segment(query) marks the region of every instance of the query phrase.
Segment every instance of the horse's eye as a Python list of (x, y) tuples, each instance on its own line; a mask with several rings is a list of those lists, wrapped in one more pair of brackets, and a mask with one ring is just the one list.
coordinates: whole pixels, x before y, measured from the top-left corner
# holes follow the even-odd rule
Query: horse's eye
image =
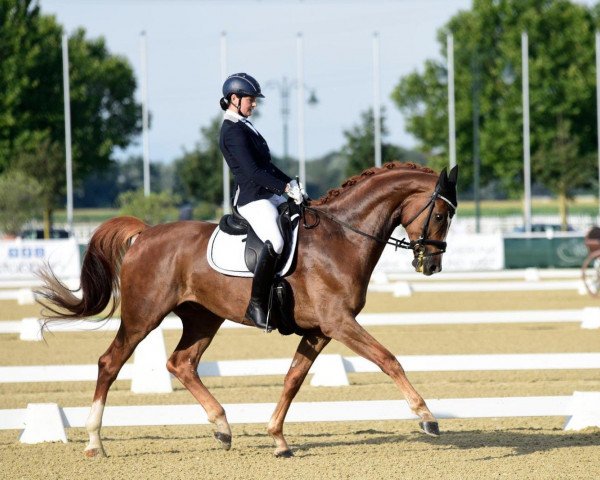
[(444, 218), (443, 214), (437, 213), (435, 215), (435, 220), (439, 222), (441, 222)]

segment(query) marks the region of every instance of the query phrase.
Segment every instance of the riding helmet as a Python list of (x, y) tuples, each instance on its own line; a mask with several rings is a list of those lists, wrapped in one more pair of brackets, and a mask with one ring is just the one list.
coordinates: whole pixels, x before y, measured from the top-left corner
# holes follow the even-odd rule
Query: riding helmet
[(264, 98), (258, 81), (251, 76), (245, 73), (237, 73), (229, 76), (225, 81), (223, 85), (223, 97), (228, 100), (232, 94), (236, 94), (238, 97), (249, 96)]

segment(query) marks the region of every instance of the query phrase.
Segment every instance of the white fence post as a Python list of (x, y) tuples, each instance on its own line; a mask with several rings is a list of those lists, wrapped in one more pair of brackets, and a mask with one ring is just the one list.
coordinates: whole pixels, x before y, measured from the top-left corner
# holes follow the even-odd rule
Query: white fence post
[(37, 318), (23, 318), (21, 323), (20, 339), (26, 341), (40, 341), (43, 339), (42, 332), (42, 326), (43, 324), (41, 320)]
[(322, 355), (317, 358), (310, 372), (314, 374), (310, 383), (311, 386), (348, 386), (349, 384), (343, 359), (340, 355), (335, 354), (331, 355)]
[(567, 430), (581, 430), (587, 427), (600, 427), (600, 392), (578, 392), (574, 392), (571, 407), (571, 416), (566, 423), (564, 429)]
[(581, 328), (588, 329), (596, 329), (600, 328), (600, 307), (584, 307), (582, 314), (582, 319)]
[(168, 393), (172, 392), (171, 378), (169, 373), (166, 369), (166, 353), (162, 328), (159, 326), (148, 335), (138, 346), (135, 351), (133, 374), (131, 389), (133, 393)]
[(34, 295), (32, 290), (28, 288), (23, 288), (18, 290), (17, 295), (17, 299), (18, 305), (28, 305), (35, 304), (35, 300)]
[(47, 442), (54, 442), (59, 441), (67, 443), (61, 412), (57, 404), (53, 403), (43, 403), (39, 404), (28, 404), (25, 416), (25, 427), (19, 438), (20, 443), (33, 444)]

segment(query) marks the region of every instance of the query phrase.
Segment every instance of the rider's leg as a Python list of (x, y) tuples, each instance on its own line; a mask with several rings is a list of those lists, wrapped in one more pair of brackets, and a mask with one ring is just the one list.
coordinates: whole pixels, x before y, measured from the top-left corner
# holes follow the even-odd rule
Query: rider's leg
[(246, 318), (250, 319), (258, 328), (267, 329), (268, 325), (267, 317), (268, 313), (269, 299), (275, 271), (275, 266), (279, 256), (273, 249), (270, 241), (266, 241), (258, 256), (252, 285), (251, 296), (246, 312)]
[(246, 313), (246, 317), (251, 320), (259, 328), (264, 329), (268, 327), (267, 319), (269, 298), (274, 277), (276, 264), (284, 245), (283, 238), (277, 225), (277, 219), (278, 215), (277, 206), (280, 202), (276, 199), (261, 199), (242, 206), (238, 206), (238, 211), (249, 223), (259, 238), (265, 243), (257, 258), (253, 281), (250, 301)]

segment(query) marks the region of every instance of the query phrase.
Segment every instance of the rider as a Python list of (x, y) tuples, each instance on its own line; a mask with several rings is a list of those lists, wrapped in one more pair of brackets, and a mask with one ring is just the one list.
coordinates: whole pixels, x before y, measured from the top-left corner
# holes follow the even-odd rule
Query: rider
[(284, 246), (284, 241), (276, 222), (278, 215), (277, 207), (287, 201), (283, 196), (284, 192), (298, 204), (302, 202), (303, 194), (300, 185), (272, 164), (269, 148), (265, 140), (248, 120), (257, 105), (256, 98), (264, 98), (259, 83), (251, 76), (245, 73), (237, 73), (228, 77), (223, 84), (223, 96), (220, 101), (221, 108), (225, 111), (220, 133), (220, 149), (233, 174), (236, 184), (236, 189), (233, 204), (264, 243), (256, 262), (250, 300), (245, 316), (261, 329), (267, 329), (268, 300), (275, 273), (275, 266)]

